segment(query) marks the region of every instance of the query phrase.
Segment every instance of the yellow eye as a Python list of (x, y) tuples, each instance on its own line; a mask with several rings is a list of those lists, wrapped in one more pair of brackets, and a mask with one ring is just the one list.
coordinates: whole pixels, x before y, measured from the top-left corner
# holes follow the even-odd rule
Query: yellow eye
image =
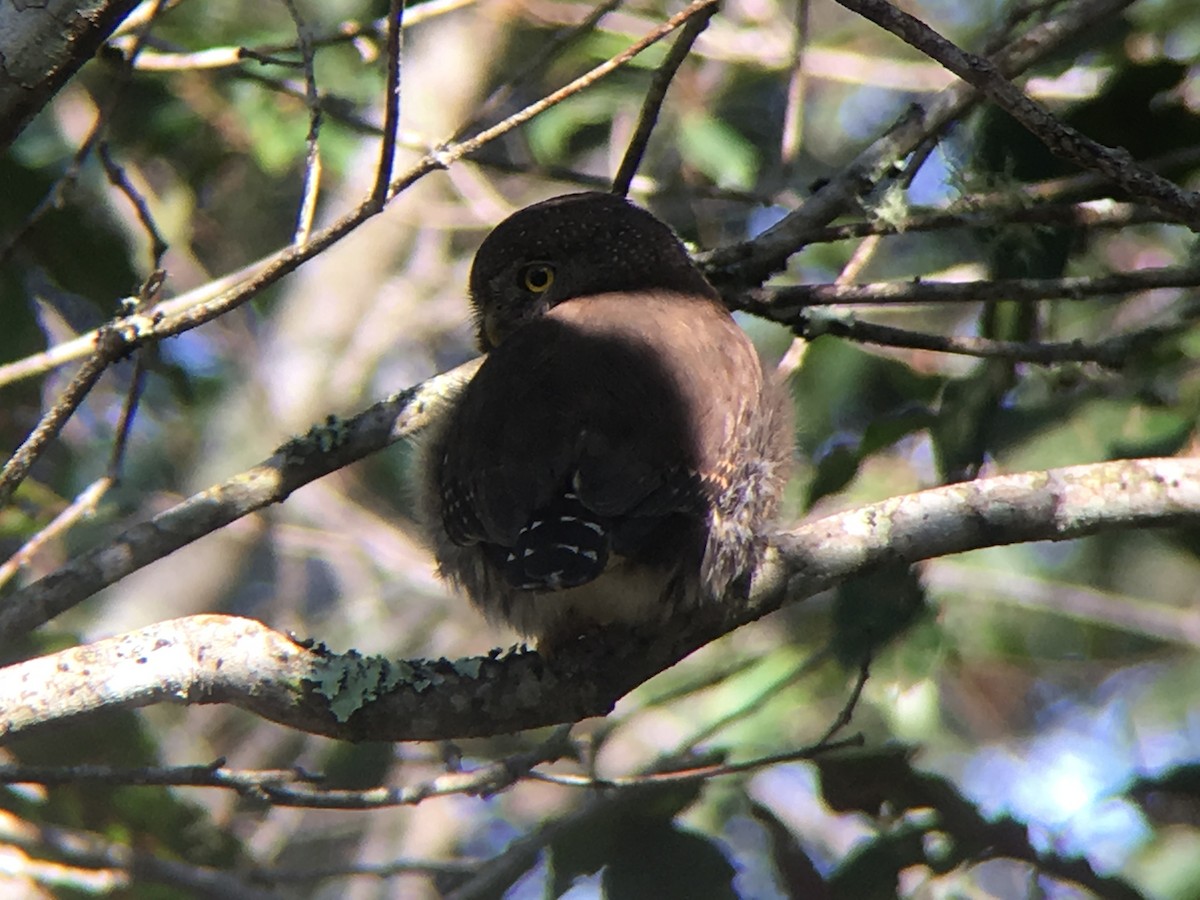
[(519, 283), (525, 289), (536, 294), (544, 293), (552, 286), (555, 276), (553, 267), (545, 263), (533, 263), (524, 267), (519, 274)]

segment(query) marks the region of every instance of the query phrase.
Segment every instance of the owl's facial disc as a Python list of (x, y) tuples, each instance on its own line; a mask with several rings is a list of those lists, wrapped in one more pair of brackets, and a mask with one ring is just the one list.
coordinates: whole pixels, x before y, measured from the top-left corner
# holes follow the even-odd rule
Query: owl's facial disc
[(497, 346), (509, 335), (524, 324), (540, 317), (560, 300), (565, 279), (559, 277), (559, 266), (551, 260), (541, 259), (533, 261), (519, 260), (506, 267), (498, 274), (489, 279), (483, 287), (486, 297), (473, 296), (480, 347), (485, 352)]

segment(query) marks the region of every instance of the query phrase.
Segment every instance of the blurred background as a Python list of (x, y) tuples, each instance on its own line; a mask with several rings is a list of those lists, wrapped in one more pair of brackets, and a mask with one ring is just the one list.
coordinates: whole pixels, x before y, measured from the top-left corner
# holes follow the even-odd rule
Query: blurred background
[[(1200, 898), (1200, 531), (1192, 526), (987, 550), (923, 564), (916, 580), (892, 573), (792, 607), (712, 644), (625, 698), (611, 716), (576, 726), (586, 770), (608, 778), (637, 775), (668, 753), (746, 761), (812, 744), (846, 704), (864, 650), (875, 659), (851, 728), (866, 746), (827, 766), (798, 761), (659, 791), (546, 838), (505, 896), (856, 897), (1092, 897), (1064, 871), (1073, 856), (1155, 898)], [(292, 9), (313, 43), (322, 107), (318, 227), (353, 208), (374, 183), (386, 73), (378, 2), (267, 4), (168, 2), (127, 81), (116, 49), (92, 60), (0, 159), (0, 364), (23, 359), (110, 320), (155, 268), (149, 234), (94, 152), (74, 171), (70, 162), (105, 105), (104, 151), (137, 189), (166, 243), (167, 298), (202, 286), (290, 243), (300, 204), (310, 119)], [(423, 178), (345, 239), (233, 313), (145, 351), (146, 383), (118, 482), (88, 519), (42, 546), (2, 589), (11, 592), (116, 533), (269, 456), (276, 446), (332, 414), (343, 416), (474, 356), (465, 288), (472, 252), (492, 225), (521, 206), (563, 192), (604, 186), (618, 166), (664, 44), (448, 170)], [(818, 338), (803, 353), (786, 327), (742, 316), (767, 362), (792, 368), (800, 453), (782, 524), (968, 477), (1124, 458), (1194, 452), (1200, 391), (1195, 287), (1036, 302), (958, 302), (855, 310), (862, 319), (938, 334), (1093, 344), (1136, 333), (1119, 370), (1075, 363), (1044, 366)], [(676, 76), (631, 194), (702, 250), (749, 238), (798, 205), (902, 115), (954, 81), (942, 67), (829, 1), (726, 0)], [(233, 612), (329, 645), (395, 657), (462, 657), (515, 643), (439, 584), (411, 521), (410, 448), (402, 445), (322, 479), (126, 578), (45, 627), (7, 657), (10, 661), (192, 613)], [(586, 808), (594, 790), (528, 781), (489, 799), (455, 796), (373, 811), (275, 809), (216, 789), (74, 786), (3, 790), (1, 839), (33, 859), (70, 859), (61, 848), (14, 838), (13, 820), (63, 827), (191, 869), (233, 873), (245, 888), (299, 897), (437, 897), (517, 840)], [(853, 259), (853, 282), (1085, 277), (1195, 263), (1194, 236), (1057, 161), (1008, 117), (984, 105), (946, 131), (902, 180), (866, 197), (849, 220), (900, 229), (864, 252), (861, 237), (809, 243), (774, 284), (831, 283)], [(409, 7), (403, 59), (399, 173), (437, 143), (496, 122), (618, 52), (681, 6), (630, 0), (557, 46), (594, 7), (560, 0), (435, 0)], [(1026, 89), (1079, 129), (1194, 187), (1200, 166), (1200, 16), (1191, 0), (1140, 0), (1036, 66)], [(198, 765), (224, 756), (231, 768), (305, 767), (346, 788), (420, 783), (460, 756), (467, 768), (534, 744), (537, 733), (445, 745), (349, 745), (300, 734), (226, 707), (151, 707), (8, 745), (0, 762)], [(0, 549), (11, 554), (107, 470), (134, 363), (108, 372), (0, 517)], [(1071, 5), (915, 0), (902, 5), (962, 46), (982, 50)], [(0, 438), (15, 449), (69, 379), (69, 365), (38, 377), (1, 379)], [(142, 874), (106, 886), (12, 884), (29, 895), (236, 896), (184, 878)], [(1012, 858), (991, 829), (1006, 817), (1047, 865)], [(262, 58), (205, 68), (198, 51), (240, 46)], [(395, 860), (428, 861), (435, 873), (392, 874)], [(914, 227), (947, 209), (968, 219)]]

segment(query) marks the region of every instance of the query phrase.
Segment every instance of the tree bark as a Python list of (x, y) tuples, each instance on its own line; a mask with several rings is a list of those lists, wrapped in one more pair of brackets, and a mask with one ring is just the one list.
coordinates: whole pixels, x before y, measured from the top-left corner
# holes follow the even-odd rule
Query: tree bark
[(10, 0), (0, 4), (0, 153), (5, 150), (55, 94), (95, 52), (136, 5), (138, 0)]

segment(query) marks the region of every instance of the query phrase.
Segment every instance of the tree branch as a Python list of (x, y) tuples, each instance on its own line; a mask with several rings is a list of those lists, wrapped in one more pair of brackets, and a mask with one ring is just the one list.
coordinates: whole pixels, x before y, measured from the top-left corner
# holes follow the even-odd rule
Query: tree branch
[(801, 309), (817, 306), (855, 304), (868, 305), (950, 303), (1001, 301), (1029, 302), (1054, 299), (1077, 300), (1166, 288), (1193, 288), (1200, 284), (1200, 267), (1190, 265), (1153, 268), (1094, 276), (1069, 276), (1043, 279), (1033, 278), (998, 279), (957, 282), (922, 280), (850, 284), (812, 284), (757, 288), (742, 292), (730, 292), (725, 299), (729, 306), (775, 321), (789, 323)]
[(49, 0), (43, 3), (0, 3), (0, 152), (4, 151), (54, 95), (96, 51), (102, 43), (137, 4), (137, 0)]
[(107, 585), (205, 535), (270, 504), (281, 502), (299, 487), (426, 427), (440, 401), (460, 388), (471, 377), (482, 360), (477, 358), (372, 406), (351, 419), (341, 421), (331, 415), (322, 426), (313, 426), (305, 436), (289, 441), (262, 463), (203, 491), (116, 536), (111, 541), (78, 556), (50, 574), (8, 596), (0, 607), (0, 640), (14, 638), (43, 624)]
[[(800, 206), (754, 239), (734, 244), (700, 255), (706, 272), (718, 287), (733, 286), (744, 288), (758, 285), (785, 266), (787, 259), (810, 240), (809, 234), (855, 206), (859, 197), (883, 181), (898, 161), (965, 113), (979, 98), (974, 88), (964, 82), (947, 88), (922, 107), (914, 107), (886, 134), (876, 140)], [(1134, 0), (1082, 0), (1052, 20), (1036, 26), (997, 53), (991, 62), (1004, 77), (1014, 77), (1074, 36), (1120, 13)]]
[[(89, 355), (103, 330), (116, 355), (126, 355), (140, 346), (184, 333), (234, 310), (348, 235), (381, 210), (370, 194), (348, 213), (311, 235), (301, 246), (294, 243), (225, 278), (196, 291), (188, 298), (181, 297), (147, 310), (144, 315), (127, 316), (35, 356), (0, 367), (0, 385), (49, 370), (69, 360)], [(689, 5), (629, 47), (557, 90), (465, 140), (445, 143), (425, 155), (389, 183), (388, 196), (393, 197), (432, 172), (445, 169), (522, 124), (594, 84), (626, 64), (649, 47), (715, 5), (718, 0), (695, 0)]]
[(1086, 169), (1099, 172), (1133, 196), (1151, 205), (1195, 231), (1200, 231), (1200, 193), (1184, 189), (1135, 162), (1125, 149), (1107, 147), (1060, 121), (1048, 110), (1009, 81), (999, 66), (990, 59), (964, 51), (918, 19), (883, 0), (836, 0), (839, 4), (874, 22), (938, 62), (973, 86), (1008, 113), (1056, 155)]
[(0, 735), (7, 738), (104, 709), (137, 707), (160, 703), (229, 703), (303, 731), (352, 740), (429, 740), (499, 734), (606, 714), (620, 697), (705, 644), (738, 627), (885, 562), (911, 562), (984, 547), (1039, 540), (1064, 540), (1116, 529), (1167, 525), (1200, 520), (1200, 459), (1147, 459), (1117, 461), (959, 483), (895, 498), (812, 521), (776, 537), (749, 599), (700, 610), (677, 629), (647, 636), (613, 628), (586, 636), (548, 657), (523, 649), (466, 659), (390, 661), (300, 643), (253, 620), (211, 614), (178, 619), (0, 669)]

